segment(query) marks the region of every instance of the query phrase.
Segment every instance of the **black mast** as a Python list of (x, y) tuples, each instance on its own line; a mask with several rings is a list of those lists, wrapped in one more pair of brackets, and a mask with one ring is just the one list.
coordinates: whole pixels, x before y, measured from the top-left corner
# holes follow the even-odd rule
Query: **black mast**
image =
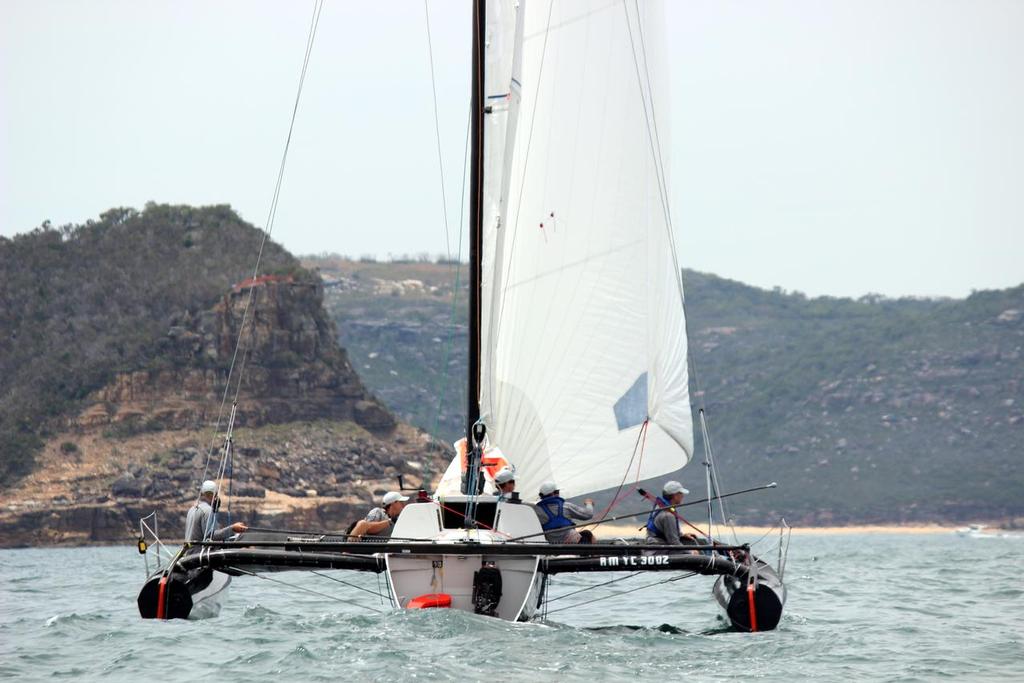
[[(474, 443), (473, 425), (479, 420), (481, 326), (481, 253), (483, 234), (483, 155), (484, 79), (485, 14), (486, 0), (475, 0), (473, 4), (472, 67), (471, 82), (471, 124), (470, 215), (471, 219), (470, 234), (469, 346), (466, 437), (467, 456), (472, 452)], [(478, 468), (470, 461), (467, 474)], [(469, 485), (464, 485), (464, 493), (470, 493)]]

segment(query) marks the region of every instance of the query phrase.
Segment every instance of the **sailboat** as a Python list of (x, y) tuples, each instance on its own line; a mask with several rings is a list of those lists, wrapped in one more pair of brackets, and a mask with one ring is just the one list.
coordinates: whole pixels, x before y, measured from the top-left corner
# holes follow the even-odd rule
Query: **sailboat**
[(345, 535), (247, 532), (232, 542), (205, 541), (178, 555), (150, 580), (139, 610), (148, 617), (190, 616), (187, 599), (170, 615), (168, 592), (189, 593), (183, 577), (210, 570), (236, 576), (286, 570), (329, 569), (376, 572), (387, 576), (388, 596), (397, 608), (451, 608), (515, 621), (542, 617), (549, 577), (563, 572), (687, 572), (718, 577), (712, 591), (734, 628), (745, 631), (772, 630), (780, 620), (787, 593), (778, 572), (744, 546), (719, 543), (708, 534), (701, 544), (687, 548), (643, 543), (548, 544), (535, 508), (516, 496), (497, 496), (493, 479), (499, 467), (514, 466), (521, 495), (532, 497), (545, 481), (554, 481), (566, 498), (613, 490), (679, 472), (693, 457), (694, 441), (681, 271), (677, 262), (668, 189), (665, 49), (660, 2), (559, 3), (552, 0), (474, 0), (472, 20), (469, 363), (466, 433), (434, 494), (423, 492), (403, 509), (386, 544), (351, 542)]

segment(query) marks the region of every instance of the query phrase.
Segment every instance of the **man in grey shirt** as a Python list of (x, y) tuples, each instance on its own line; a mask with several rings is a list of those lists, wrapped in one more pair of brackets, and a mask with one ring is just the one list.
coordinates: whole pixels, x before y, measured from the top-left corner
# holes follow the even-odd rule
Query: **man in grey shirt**
[(212, 506), (217, 487), (216, 483), (210, 479), (202, 483), (200, 497), (198, 501), (188, 512), (185, 525), (186, 530), (185, 539), (187, 543), (205, 540), (223, 540), (230, 535), (244, 532), (248, 528), (243, 522), (237, 522), (227, 527), (215, 530), (216, 516)]
[(394, 525), (409, 498), (396, 491), (391, 491), (384, 496), (380, 507), (373, 508), (364, 519), (359, 521), (353, 528), (349, 535), (359, 539), (383, 541), (389, 539)]
[(539, 501), (534, 506), (537, 515), (549, 543), (562, 544), (570, 544), (581, 543), (581, 533), (576, 529), (572, 519), (583, 521), (590, 520), (594, 516), (593, 501), (589, 499), (584, 500), (585, 508), (567, 501), (561, 497), (557, 486), (552, 480), (542, 484), (539, 491)]

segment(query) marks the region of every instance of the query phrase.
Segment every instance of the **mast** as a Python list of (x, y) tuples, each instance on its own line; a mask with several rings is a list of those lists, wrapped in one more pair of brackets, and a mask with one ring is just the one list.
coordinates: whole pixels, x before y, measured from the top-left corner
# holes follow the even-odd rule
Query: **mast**
[[(486, 0), (474, 0), (473, 6), (472, 64), (471, 81), (471, 120), (470, 219), (470, 243), (469, 340), (466, 437), (467, 456), (471, 454), (474, 442), (473, 427), (479, 418), (481, 328), (481, 297), (483, 220), (483, 124), (485, 95), (484, 90), (484, 55), (486, 20)], [(469, 462), (466, 474), (474, 473), (478, 468), (475, 462)], [(465, 481), (463, 493), (476, 492)]]

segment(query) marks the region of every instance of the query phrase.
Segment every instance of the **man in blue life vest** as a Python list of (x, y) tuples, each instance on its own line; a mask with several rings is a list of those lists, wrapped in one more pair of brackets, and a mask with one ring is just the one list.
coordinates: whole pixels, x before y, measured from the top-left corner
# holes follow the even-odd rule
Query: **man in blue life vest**
[(646, 538), (647, 543), (674, 545), (688, 545), (693, 543), (693, 537), (689, 535), (684, 537), (681, 533), (678, 519), (673, 508), (681, 504), (685, 495), (690, 492), (677, 481), (672, 480), (665, 483), (661, 496), (657, 498), (656, 508), (650, 513), (646, 526), (647, 531)]
[(566, 544), (580, 543), (582, 538), (580, 532), (576, 530), (573, 519), (584, 521), (591, 519), (594, 515), (593, 502), (590, 498), (584, 501), (586, 507), (581, 507), (560, 497), (557, 485), (552, 480), (542, 484), (539, 491), (539, 502), (534, 506), (540, 522), (549, 543)]

